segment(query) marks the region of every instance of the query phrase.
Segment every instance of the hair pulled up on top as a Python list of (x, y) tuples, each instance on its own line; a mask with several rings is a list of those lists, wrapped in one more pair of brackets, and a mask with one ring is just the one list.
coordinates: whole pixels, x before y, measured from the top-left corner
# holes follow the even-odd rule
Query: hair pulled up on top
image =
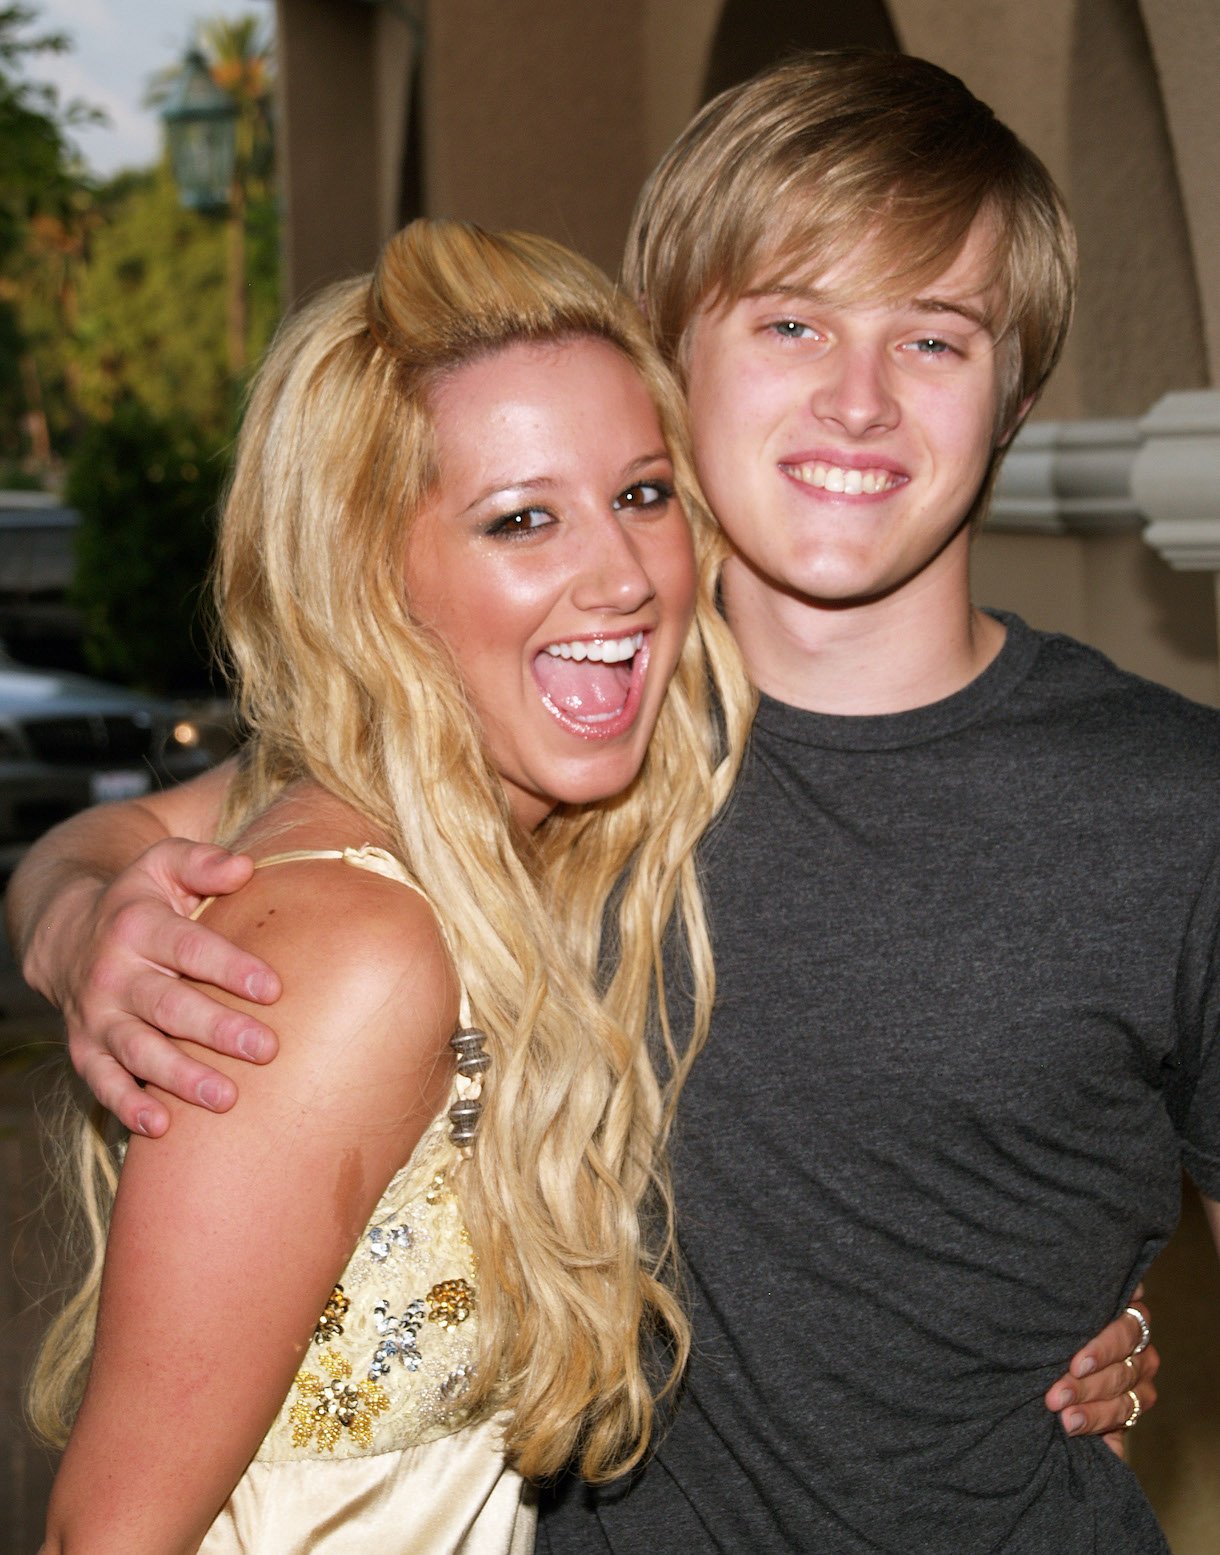
[(956, 77), (926, 61), (900, 54), (852, 49), (801, 54), (719, 95), (700, 112), (663, 158), (643, 190), (627, 242), (623, 279), (633, 295), (643, 298), (660, 351), (680, 372), (686, 332), (702, 306), (734, 302), (748, 289), (776, 281), (815, 280), (851, 256), (853, 298), (911, 296), (951, 265), (980, 215), (991, 221), (991, 275), (985, 279), (996, 300), (993, 332), (1010, 351), (1001, 422), (1007, 431), (1019, 406), (1039, 392), (1060, 354), (1070, 322), (1076, 287), (1076, 239), (1061, 198), (1042, 162)]
[[(251, 391), (221, 528), (216, 589), (219, 617), (250, 742), (226, 812), (226, 836), (267, 807), (289, 783), (307, 777), (354, 806), (388, 837), (432, 902), (494, 1059), (476, 1150), (455, 1180), (480, 1270), (481, 1357), (469, 1402), (508, 1408), (507, 1452), (527, 1477), (553, 1475), (575, 1458), (589, 1480), (626, 1471), (646, 1450), (658, 1381), (645, 1365), (645, 1330), (659, 1332), (675, 1378), (688, 1352), (689, 1328), (674, 1288), (664, 1138), (677, 1090), (706, 1027), (712, 994), (711, 950), (690, 852), (730, 787), (753, 707), (733, 641), (713, 605), (722, 546), (691, 472), (681, 397), (632, 304), (592, 265), (542, 237), (419, 220), (389, 240), (373, 275), (335, 285), (282, 326)], [(636, 366), (654, 402), (674, 464), (676, 488), (692, 524), (699, 566), (697, 612), (639, 778), (612, 802), (554, 814), (529, 838), (514, 825), (455, 667), (443, 644), (413, 619), (403, 580), (404, 536), (437, 479), (430, 395), (446, 373), (518, 342), (605, 341)], [(30, 1411), (45, 1434), (62, 1435), (88, 1354), (100, 1257), (92, 1281), (48, 1337)], [(660, 942), (675, 911), (690, 943), (699, 1015), (692, 1041), (678, 1054), (666, 1018)], [(114, 1163), (95, 1148), (85, 1207), (95, 1243), (103, 1227)], [(604, 906), (614, 892), (616, 964), (608, 982), (600, 963)], [(669, 1047), (669, 1082), (657, 1080), (648, 1037)]]

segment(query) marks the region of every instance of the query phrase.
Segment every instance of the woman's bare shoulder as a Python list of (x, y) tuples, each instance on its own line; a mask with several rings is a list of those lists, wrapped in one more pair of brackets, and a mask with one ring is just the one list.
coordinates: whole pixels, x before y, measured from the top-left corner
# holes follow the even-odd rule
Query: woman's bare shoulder
[[(304, 809), (290, 807), (240, 840), (261, 865), (242, 889), (213, 903), (207, 909), (207, 924), (231, 941), (265, 959), (280, 975), (284, 992), (270, 1014), (281, 1041), (281, 1054), (270, 1068), (285, 1077), (299, 1067), (332, 1066), (338, 1077), (355, 1066), (384, 1075), (394, 1090), (394, 1077), (437, 1068), (458, 1018), (459, 986), (440, 925), (431, 904), (416, 889), (339, 857), (270, 862), (278, 855), (299, 850), (358, 851), (371, 840), (368, 827), (344, 807), (323, 803)], [(239, 1083), (248, 1089), (251, 1077), (247, 1069)], [(240, 1008), (242, 1002), (208, 989)]]

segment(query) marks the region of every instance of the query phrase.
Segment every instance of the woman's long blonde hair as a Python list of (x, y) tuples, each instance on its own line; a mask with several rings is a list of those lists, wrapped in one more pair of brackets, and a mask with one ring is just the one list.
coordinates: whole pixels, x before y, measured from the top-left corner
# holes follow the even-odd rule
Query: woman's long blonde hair
[[(657, 1381), (644, 1357), (656, 1330), (673, 1380), (690, 1342), (669, 1256), (672, 1204), (662, 1149), (676, 1090), (707, 1027), (714, 977), (691, 851), (731, 786), (754, 704), (734, 644), (714, 606), (722, 543), (698, 492), (687, 447), (682, 399), (633, 307), (592, 265), (541, 237), (421, 220), (390, 240), (373, 275), (335, 286), (284, 325), (253, 387), (222, 525), (217, 574), (218, 609), (251, 742), (227, 810), (234, 829), (266, 808), (287, 784), (307, 777), (358, 809), (396, 847), (433, 903), (493, 1057), (477, 1147), (456, 1180), (480, 1273), (481, 1355), (474, 1402), (502, 1402), (511, 1412), (506, 1449), (527, 1477), (551, 1476), (574, 1459), (592, 1481), (623, 1473), (647, 1448)], [(656, 405), (700, 561), (697, 613), (638, 779), (613, 801), (552, 815), (532, 838), (516, 829), (448, 651), (413, 620), (403, 584), (404, 531), (438, 480), (429, 397), (443, 374), (513, 343), (587, 337), (608, 341), (636, 366)], [(83, 1384), (100, 1273), (97, 1255), (86, 1287), (47, 1336), (30, 1412), (45, 1435), (62, 1438)], [(694, 973), (696, 1024), (688, 1044), (675, 1041), (665, 1014), (662, 942), (674, 912), (682, 922)], [(103, 1233), (114, 1164), (95, 1150), (89, 1180), (93, 1242)], [(616, 892), (613, 968), (603, 969), (603, 914)], [(666, 1084), (654, 1073), (650, 1037), (668, 1048)]]

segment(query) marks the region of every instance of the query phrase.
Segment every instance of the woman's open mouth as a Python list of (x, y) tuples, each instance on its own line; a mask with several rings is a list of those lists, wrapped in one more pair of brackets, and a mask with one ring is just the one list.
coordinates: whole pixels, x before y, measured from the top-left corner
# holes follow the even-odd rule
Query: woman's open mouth
[(568, 730), (587, 739), (610, 738), (622, 733), (634, 723), (640, 702), (649, 657), (648, 632), (639, 631), (621, 636), (553, 641), (534, 657), (533, 673), (548, 711)]

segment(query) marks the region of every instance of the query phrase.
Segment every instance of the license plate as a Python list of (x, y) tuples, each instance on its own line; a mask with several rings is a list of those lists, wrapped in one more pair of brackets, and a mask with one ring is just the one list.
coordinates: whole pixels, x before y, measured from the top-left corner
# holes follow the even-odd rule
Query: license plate
[(149, 792), (151, 785), (151, 776), (146, 770), (134, 769), (94, 773), (90, 776), (91, 802), (100, 803), (139, 797)]

